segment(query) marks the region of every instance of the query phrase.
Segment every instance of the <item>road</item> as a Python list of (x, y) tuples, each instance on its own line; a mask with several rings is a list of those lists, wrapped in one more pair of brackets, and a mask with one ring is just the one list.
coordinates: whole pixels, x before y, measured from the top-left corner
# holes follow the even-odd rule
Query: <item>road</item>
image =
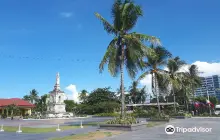
[[(173, 120), (172, 122), (162, 125), (150, 128), (148, 128), (141, 130), (131, 132), (122, 134), (111, 138), (107, 138), (104, 140), (220, 140), (220, 134), (219, 130), (220, 126), (220, 118), (207, 118), (203, 119), (199, 118), (190, 118), (192, 119), (178, 120)], [(208, 128), (212, 128), (211, 131), (212, 132), (197, 132), (185, 133), (175, 132), (174, 134), (170, 135), (166, 134), (165, 131), (165, 127), (168, 125), (172, 125), (175, 127), (179, 127), (190, 128), (194, 127), (199, 128), (199, 127)]]
[[(189, 119), (179, 120), (174, 120), (169, 123), (162, 125), (144, 129), (136, 131), (131, 132), (127, 132), (117, 136), (114, 136), (110, 138), (106, 138), (105, 140), (199, 140), (220, 140), (220, 134), (219, 130), (220, 126), (220, 118), (193, 118)], [(18, 134), (14, 133), (2, 132), (0, 134), (0, 140), (10, 140), (14, 139), (19, 140), (45, 140), (52, 137), (60, 137), (67, 136), (73, 134), (77, 134), (96, 131), (98, 129), (95, 127), (90, 127), (82, 129), (70, 130), (62, 132), (57, 132), (42, 134)], [(175, 127), (179, 127), (190, 128), (195, 127), (212, 128), (211, 132), (182, 133), (176, 132), (175, 133), (171, 135), (167, 135), (165, 132), (165, 127), (168, 125), (172, 125)], [(84, 122), (91, 122), (98, 121), (102, 122), (105, 118), (87, 118), (89, 119), (84, 119)], [(65, 125), (73, 123), (79, 122), (79, 120), (75, 120), (74, 122), (70, 121), (65, 121)]]

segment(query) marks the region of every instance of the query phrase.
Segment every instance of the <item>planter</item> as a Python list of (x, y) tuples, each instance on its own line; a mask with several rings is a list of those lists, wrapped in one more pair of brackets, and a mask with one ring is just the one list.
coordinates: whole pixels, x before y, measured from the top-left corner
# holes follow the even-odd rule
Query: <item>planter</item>
[(186, 119), (188, 117), (184, 116), (171, 116), (172, 118), (179, 119)]
[(169, 119), (150, 119), (146, 121), (150, 122), (169, 122), (171, 120)]
[(192, 118), (189, 116), (171, 116), (171, 118), (179, 119), (183, 119)]
[(147, 123), (145, 122), (143, 123), (133, 124), (129, 125), (115, 124), (103, 124), (99, 126), (100, 129), (113, 130), (129, 131), (133, 131), (138, 130), (145, 128), (146, 128)]

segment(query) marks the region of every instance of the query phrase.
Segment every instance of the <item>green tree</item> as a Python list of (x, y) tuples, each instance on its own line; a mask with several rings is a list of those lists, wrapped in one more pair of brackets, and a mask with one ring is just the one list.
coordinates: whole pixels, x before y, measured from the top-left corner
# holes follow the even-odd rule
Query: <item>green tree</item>
[(147, 59), (147, 62), (145, 62), (145, 66), (147, 70), (147, 71), (142, 74), (138, 79), (138, 81), (139, 81), (148, 75), (151, 74), (152, 78), (151, 82), (152, 84), (152, 91), (154, 95), (156, 95), (158, 109), (159, 115), (161, 111), (160, 112), (159, 97), (158, 89), (161, 88), (159, 87), (164, 88), (162, 82), (163, 84), (162, 80), (163, 82), (165, 78), (163, 78), (164, 70), (160, 68), (163, 66), (166, 66), (168, 59), (169, 58), (172, 56), (170, 52), (163, 47), (159, 46), (154, 47), (153, 45), (150, 47), (152, 51), (146, 55)]
[[(12, 105), (8, 105), (6, 108), (7, 112), (8, 112), (12, 113), (10, 114), (13, 119), (14, 114), (16, 114), (16, 115), (20, 113), (20, 111), (18, 107), (14, 104), (10, 104)], [(8, 114), (7, 115), (8, 117)]]
[(45, 94), (39, 98), (38, 99), (36, 103), (36, 109), (34, 109), (42, 114), (44, 114), (47, 110), (47, 100), (48, 96), (49, 95)]
[(138, 87), (137, 89), (138, 82), (137, 81), (133, 81), (132, 84), (132, 86), (128, 87), (131, 89), (129, 90), (132, 102), (135, 104), (138, 102), (137, 99), (139, 92)]
[(131, 85), (130, 88), (129, 93), (131, 94), (129, 94), (131, 97), (132, 102), (135, 104), (137, 104), (145, 102), (147, 95), (146, 91), (146, 87), (140, 88), (142, 89), (137, 88), (138, 84), (138, 83), (137, 81), (133, 81), (132, 83), (132, 87)]
[(23, 95), (23, 100), (30, 101), (30, 96), (29, 95), (25, 95), (24, 97)]
[(171, 86), (171, 89), (174, 101), (174, 110), (176, 113), (176, 98), (175, 91), (179, 90), (181, 89), (182, 81), (181, 82), (182, 78), (183, 72), (180, 72), (180, 70), (186, 63), (178, 57), (174, 57), (176, 58), (172, 58), (168, 60), (167, 67), (168, 71), (165, 72), (168, 74), (168, 81)]
[(87, 100), (86, 104), (91, 105), (97, 104), (103, 102), (119, 102), (117, 97), (114, 92), (110, 91), (110, 87), (106, 88), (98, 88), (92, 91), (89, 95), (87, 99)]
[(195, 102), (195, 90), (196, 88), (201, 86), (201, 80), (199, 76), (200, 71), (199, 73), (198, 68), (197, 66), (193, 64), (193, 65), (190, 66), (188, 70), (189, 71), (185, 73), (185, 74), (188, 79), (189, 84), (190, 82), (191, 92), (193, 96), (193, 102)]
[(106, 20), (99, 14), (95, 13), (96, 17), (102, 22), (105, 30), (110, 34), (114, 35), (113, 40), (109, 44), (106, 52), (100, 64), (99, 68), (101, 73), (103, 70), (105, 65), (108, 64), (108, 70), (112, 76), (117, 76), (120, 72), (120, 79), (121, 97), (122, 95), (121, 102), (121, 117), (123, 118), (125, 115), (125, 106), (124, 83), (124, 66), (125, 66), (131, 78), (134, 78), (137, 71), (142, 68), (142, 61), (139, 59), (146, 54), (147, 50), (146, 46), (143, 43), (143, 41), (150, 41), (154, 42), (159, 40), (154, 37), (134, 32), (130, 32), (135, 26), (139, 17), (143, 15), (141, 7), (130, 0), (115, 0), (111, 11), (113, 19), (113, 25)]
[(65, 100), (64, 102), (66, 105), (66, 111), (69, 112), (73, 112), (74, 107), (78, 106), (77, 105), (73, 100)]
[(79, 96), (79, 100), (83, 103), (86, 102), (87, 97), (87, 93), (89, 93), (85, 90), (82, 90)]
[(29, 95), (31, 103), (34, 104), (38, 101), (39, 98), (38, 93), (36, 89), (32, 89), (34, 90), (31, 90)]

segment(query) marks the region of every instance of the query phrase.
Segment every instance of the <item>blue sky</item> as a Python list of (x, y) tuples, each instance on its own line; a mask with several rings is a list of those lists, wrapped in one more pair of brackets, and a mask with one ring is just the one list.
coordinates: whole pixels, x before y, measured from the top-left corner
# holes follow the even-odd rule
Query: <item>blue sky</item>
[[(78, 91), (85, 89), (90, 91), (96, 88), (110, 86), (114, 89), (119, 88), (119, 78), (112, 78), (106, 69), (104, 73), (99, 74), (98, 66), (100, 61), (103, 56), (107, 46), (112, 37), (105, 32), (101, 24), (94, 15), (94, 12), (98, 12), (111, 22), (111, 15), (110, 11), (113, 0), (0, 0), (0, 62), (1, 66), (0, 73), (0, 97), (8, 98), (9, 97), (21, 97), (34, 88), (38, 90), (40, 94), (48, 93), (54, 87), (56, 73), (60, 71), (61, 81), (61, 88), (64, 89), (71, 84), (75, 85)], [(178, 55), (188, 63), (192, 63), (198, 61), (208, 62), (219, 61), (220, 44), (219, 40), (220, 36), (219, 32), (220, 28), (220, 0), (214, 0), (210, 1), (206, 0), (186, 0), (182, 1), (172, 0), (136, 0), (136, 3), (141, 4), (144, 11), (144, 17), (139, 20), (135, 30), (139, 32), (159, 37), (166, 48), (172, 52), (174, 56)], [(128, 87), (131, 81), (126, 75), (124, 84)]]

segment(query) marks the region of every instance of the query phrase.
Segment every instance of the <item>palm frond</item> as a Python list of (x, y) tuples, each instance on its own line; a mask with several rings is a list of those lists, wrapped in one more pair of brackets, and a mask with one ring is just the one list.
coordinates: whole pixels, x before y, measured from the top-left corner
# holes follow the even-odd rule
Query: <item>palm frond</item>
[(112, 7), (111, 12), (113, 19), (114, 26), (117, 31), (120, 31), (123, 25), (122, 19), (121, 16), (122, 11), (122, 7), (121, 4), (122, 6), (122, 1), (120, 0), (115, 0), (115, 1)]
[(143, 79), (148, 75), (151, 74), (151, 71), (147, 71), (145, 72), (139, 76), (139, 78), (137, 80), (138, 82)]
[(116, 46), (117, 40), (119, 38), (114, 38), (110, 43), (104, 56), (99, 66), (100, 72), (101, 73), (104, 69), (104, 65), (109, 62), (110, 59), (114, 59), (113, 58), (112, 54), (114, 54), (116, 50)]
[(161, 46), (161, 43), (159, 38), (152, 36), (138, 33), (134, 32), (131, 32), (133, 33), (129, 33), (136, 38), (137, 38), (142, 41), (145, 42), (151, 42), (149, 43), (153, 44), (157, 46)]
[(95, 15), (102, 23), (104, 27), (104, 28), (108, 33), (117, 35), (117, 31), (114, 27), (113, 25), (112, 25), (106, 20), (98, 13), (95, 13)]
[(123, 20), (123, 30), (127, 32), (128, 31), (132, 29), (136, 24), (139, 17), (142, 16), (143, 11), (142, 10), (140, 6), (139, 5), (135, 5), (132, 1), (125, 1), (122, 7), (123, 7), (122, 10), (122, 14), (121, 16)]

